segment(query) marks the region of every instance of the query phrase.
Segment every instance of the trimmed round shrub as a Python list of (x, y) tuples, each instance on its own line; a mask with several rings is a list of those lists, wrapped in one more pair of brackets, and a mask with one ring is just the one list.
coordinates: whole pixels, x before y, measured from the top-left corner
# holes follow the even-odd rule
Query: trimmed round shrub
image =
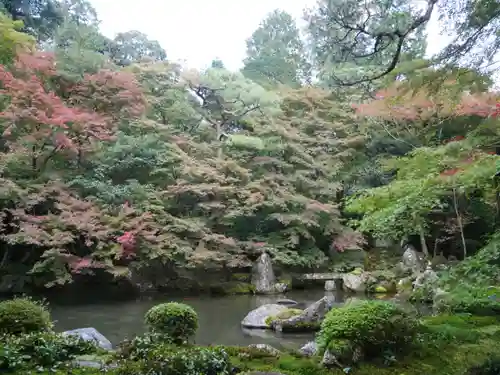
[(327, 349), (333, 353), (349, 353), (360, 349), (366, 358), (377, 356), (388, 351), (395, 353), (403, 351), (412, 343), (419, 330), (419, 324), (418, 320), (393, 303), (381, 301), (362, 301), (331, 310), (322, 322), (320, 331), (317, 337), (318, 348), (323, 352)]
[(34, 301), (29, 298), (17, 298), (0, 302), (0, 334), (10, 334), (15, 335), (27, 333), (49, 331), (52, 327), (52, 322), (50, 314), (47, 308), (43, 303)]
[(176, 343), (181, 343), (186, 342), (189, 338), (195, 334), (198, 327), (198, 317), (196, 311), (191, 307), (185, 304), (173, 302), (156, 305), (145, 314), (145, 322), (150, 332), (161, 334), (171, 339)]

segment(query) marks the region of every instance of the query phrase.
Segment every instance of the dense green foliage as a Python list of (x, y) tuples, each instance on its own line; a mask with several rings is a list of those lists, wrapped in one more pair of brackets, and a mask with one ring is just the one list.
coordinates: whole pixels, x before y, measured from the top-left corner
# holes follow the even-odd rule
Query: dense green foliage
[(350, 362), (348, 355), (352, 358), (353, 354), (349, 354), (345, 352), (353, 352), (359, 348), (367, 359), (382, 356), (388, 352), (394, 355), (404, 353), (414, 342), (415, 337), (419, 330), (418, 320), (394, 304), (380, 301), (365, 301), (344, 306), (328, 312), (322, 324), (317, 339), (318, 347), (321, 352), (328, 350), (337, 354), (337, 359), (342, 362), (345, 357)]
[(23, 334), (34, 332), (42, 332), (50, 330), (52, 327), (52, 322), (50, 314), (46, 306), (42, 303), (34, 301), (28, 298), (17, 298), (0, 302), (0, 334), (10, 334), (14, 335)]
[[(423, 12), (404, 1), (377, 2), (336, 1), (333, 8), (323, 1), (307, 11), (306, 41), (292, 16), (283, 11), (272, 11), (247, 40), (247, 57), (241, 72), (229, 71), (219, 59), (206, 70), (189, 70), (168, 60), (168, 49), (139, 31), (121, 32), (112, 40), (100, 34), (98, 16), (89, 2), (82, 0), (30, 2), (4, 1), (0, 27), (0, 80), (2, 84), (0, 162), (0, 291), (10, 293), (56, 288), (90, 280), (104, 286), (119, 282), (159, 289), (165, 287), (199, 289), (206, 270), (224, 273), (216, 282), (228, 282), (235, 273), (248, 273), (254, 259), (265, 248), (279, 271), (328, 269), (338, 253), (370, 249), (374, 238), (397, 242), (406, 239), (430, 258), (440, 255), (463, 259), (475, 254), (498, 229), (497, 147), (499, 142), (498, 95), (486, 68), (473, 69), (461, 63), (471, 43), (477, 43), (483, 61), (489, 60), (498, 40), (494, 31), (499, 19), (498, 7), (485, 0), (474, 6), (467, 0), (457, 5), (463, 13), (447, 12), (447, 23), (457, 26), (457, 49), (437, 60), (423, 58), (425, 49), (424, 26), (436, 9), (434, 0), (429, 0)], [(453, 9), (451, 0), (439, 4), (439, 11)], [(367, 86), (352, 85), (357, 80), (374, 83)], [(351, 26), (364, 18), (363, 28)]]
[(2, 336), (0, 348), (0, 370), (3, 372), (20, 372), (35, 368), (41, 370), (45, 369), (54, 371), (58, 368), (69, 367), (69, 361), (80, 355), (94, 354), (99, 352), (98, 348), (91, 342), (82, 340), (80, 338), (72, 336), (63, 336), (59, 334), (45, 332), (45, 333), (36, 332), (19, 336)]
[(145, 322), (150, 332), (160, 334), (176, 343), (182, 343), (186, 342), (195, 334), (198, 327), (198, 317), (196, 311), (191, 307), (181, 303), (170, 302), (157, 305), (151, 308), (145, 315)]

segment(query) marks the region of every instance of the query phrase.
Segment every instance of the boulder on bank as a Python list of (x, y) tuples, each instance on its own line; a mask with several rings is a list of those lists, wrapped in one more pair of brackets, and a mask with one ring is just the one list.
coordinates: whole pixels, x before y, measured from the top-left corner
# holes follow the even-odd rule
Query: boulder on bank
[(284, 305), (274, 304), (265, 304), (249, 312), (242, 321), (241, 324), (243, 328), (263, 329), (270, 328), (270, 325), (266, 321), (268, 317), (277, 315), (281, 312), (290, 308)]
[(93, 341), (97, 345), (103, 349), (108, 350), (113, 350), (112, 343), (103, 335), (94, 328), (92, 326), (87, 328), (81, 328), (63, 332), (62, 335), (65, 336), (75, 336), (85, 341)]

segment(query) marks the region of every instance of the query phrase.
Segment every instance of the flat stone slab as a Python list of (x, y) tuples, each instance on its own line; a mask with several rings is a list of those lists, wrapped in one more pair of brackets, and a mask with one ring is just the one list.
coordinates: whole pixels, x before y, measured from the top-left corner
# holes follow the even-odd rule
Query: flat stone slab
[(249, 312), (241, 322), (242, 327), (246, 328), (263, 329), (269, 328), (271, 327), (264, 321), (270, 316), (276, 315), (281, 312), (288, 309), (288, 307), (283, 305), (275, 304), (265, 304)]
[(301, 278), (301, 279), (306, 280), (332, 280), (341, 279), (344, 275), (340, 273), (310, 273), (308, 274), (303, 274)]
[(288, 306), (297, 305), (298, 303), (299, 302), (289, 299), (280, 299), (276, 301), (276, 304), (280, 305), (284, 305)]

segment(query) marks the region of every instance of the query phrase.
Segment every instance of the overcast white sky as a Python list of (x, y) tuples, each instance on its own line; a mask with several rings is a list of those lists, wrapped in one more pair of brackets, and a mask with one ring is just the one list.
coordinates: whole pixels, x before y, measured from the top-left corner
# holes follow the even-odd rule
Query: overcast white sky
[[(159, 41), (166, 51), (169, 59), (176, 60), (184, 60), (191, 68), (204, 68), (215, 58), (220, 58), (229, 69), (238, 69), (241, 65), (241, 61), (245, 56), (245, 41), (257, 27), (266, 14), (278, 8), (285, 10), (298, 19), (302, 17), (304, 8), (313, 6), (317, 0), (172, 0), (90, 0), (102, 21), (101, 30), (107, 37), (114, 37), (115, 33), (132, 30), (138, 30)], [(428, 28), (429, 52), (433, 53), (438, 51), (445, 45), (448, 38), (439, 35), (437, 20), (433, 19)]]

